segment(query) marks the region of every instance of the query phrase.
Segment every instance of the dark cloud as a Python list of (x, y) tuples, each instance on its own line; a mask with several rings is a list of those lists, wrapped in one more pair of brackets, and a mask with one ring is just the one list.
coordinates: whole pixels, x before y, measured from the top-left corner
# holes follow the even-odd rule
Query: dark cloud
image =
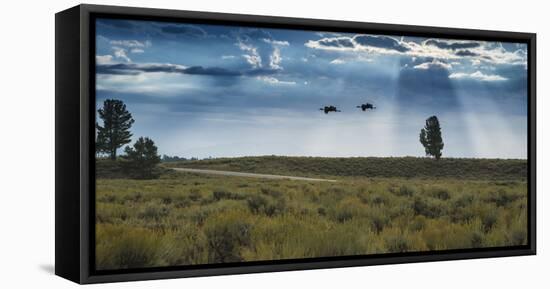
[(360, 35), (359, 35), (354, 37), (354, 41), (359, 44), (363, 46), (369, 46), (379, 48), (394, 50), (400, 52), (405, 52), (411, 49), (405, 45), (394, 38), (393, 37), (385, 36)]
[(98, 64), (96, 67), (96, 73), (101, 74), (133, 75), (146, 72), (158, 72), (175, 73), (201, 75), (216, 75), (237, 76), (242, 74), (240, 72), (217, 67), (209, 67), (195, 66), (187, 67), (171, 64), (149, 64), (120, 63), (116, 64)]
[(332, 47), (345, 47), (350, 48), (354, 47), (354, 43), (350, 40), (352, 39), (345, 37), (347, 38), (327, 38), (319, 40), (318, 43), (323, 46)]
[(437, 46), (436, 47), (443, 49), (449, 49), (454, 50), (461, 49), (476, 48), (481, 46), (482, 45), (478, 42), (470, 41), (450, 41), (434, 39), (429, 39), (424, 42), (425, 45)]
[(460, 56), (470, 56), (472, 57), (479, 56), (479, 54), (470, 50), (465, 49), (463, 50), (459, 50), (455, 52), (455, 55)]
[(193, 66), (183, 70), (183, 73), (187, 74), (202, 75), (210, 75), (231, 76), (237, 76), (242, 75), (240, 72), (218, 67), (205, 67), (207, 68), (200, 66)]
[(243, 71), (242, 75), (243, 74), (249, 76), (261, 76), (272, 75), (277, 73), (281, 70), (280, 69), (266, 68), (256, 68)]
[(244, 70), (243, 71), (228, 69), (220, 67), (211, 67), (195, 66), (185, 67), (180, 65), (170, 64), (145, 64), (123, 63), (116, 64), (98, 64), (96, 67), (96, 73), (99, 74), (124, 75), (135, 75), (141, 73), (161, 72), (170, 73), (176, 73), (194, 75), (228, 76), (258, 76), (273, 75), (280, 71), (279, 69), (265, 68), (260, 68)]
[(124, 64), (100, 64), (96, 65), (96, 73), (99, 74), (104, 74), (123, 75), (135, 75), (141, 73), (137, 70), (130, 70), (128, 65)]
[(185, 73), (185, 68), (181, 66), (170, 64), (145, 64), (123, 63), (116, 64), (100, 64), (96, 65), (96, 73), (101, 74), (131, 75), (138, 74), (144, 72), (157, 72), (180, 73)]
[(304, 44), (308, 47), (318, 49), (326, 49), (337, 48), (344, 49), (367, 48), (372, 48), (379, 49), (388, 53), (392, 53), (399, 52), (403, 53), (411, 51), (411, 49), (408, 44), (400, 41), (392, 37), (380, 35), (381, 36), (369, 35), (357, 35), (352, 37), (342, 36), (343, 37), (324, 38), (317, 40), (311, 40)]

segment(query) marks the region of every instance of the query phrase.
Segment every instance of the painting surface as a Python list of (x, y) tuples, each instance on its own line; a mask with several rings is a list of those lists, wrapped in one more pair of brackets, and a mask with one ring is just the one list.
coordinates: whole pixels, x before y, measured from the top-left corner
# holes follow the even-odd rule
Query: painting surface
[(96, 269), (103, 270), (258, 261), (515, 246), (527, 244), (527, 44), (412, 37), (405, 35), (378, 35), (162, 22), (96, 19), (96, 49)]

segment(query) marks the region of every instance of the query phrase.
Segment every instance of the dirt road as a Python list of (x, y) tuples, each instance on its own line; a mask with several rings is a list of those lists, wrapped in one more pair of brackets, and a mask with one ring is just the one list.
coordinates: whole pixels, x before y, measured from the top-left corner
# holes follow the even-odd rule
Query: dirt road
[(278, 175), (266, 174), (248, 173), (242, 172), (224, 171), (216, 170), (204, 169), (182, 168), (171, 168), (177, 171), (196, 173), (209, 174), (230, 176), (245, 177), (261, 178), (270, 179), (283, 179), (305, 181), (328, 182), (337, 182), (336, 180), (315, 178), (291, 176)]

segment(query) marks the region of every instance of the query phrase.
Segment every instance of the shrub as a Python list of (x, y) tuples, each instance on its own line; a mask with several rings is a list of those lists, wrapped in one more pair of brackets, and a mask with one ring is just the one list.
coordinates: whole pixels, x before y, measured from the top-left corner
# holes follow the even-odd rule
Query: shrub
[(438, 199), (443, 200), (447, 200), (450, 198), (450, 194), (448, 190), (444, 188), (434, 188), (430, 193), (430, 195)]
[(384, 197), (380, 195), (376, 194), (371, 197), (371, 202), (374, 204), (378, 205), (387, 203), (387, 199)]
[(260, 190), (260, 191), (262, 194), (270, 196), (274, 198), (281, 198), (283, 195), (284, 194), (280, 191), (272, 189), (273, 188), (262, 187)]
[[(286, 210), (286, 203), (284, 199), (279, 199), (281, 200), (277, 200), (274, 204), (270, 204), (268, 208), (266, 210), (266, 215), (271, 216), (273, 216), (277, 214), (281, 214), (285, 212)], [(309, 213), (309, 210), (305, 209), (307, 210), (307, 213)]]
[(126, 225), (120, 225), (98, 224), (96, 227), (96, 263), (98, 269), (115, 269), (140, 268), (154, 266), (157, 261), (160, 239), (157, 234), (149, 230), (137, 227), (130, 227)]
[(361, 192), (357, 194), (357, 196), (361, 201), (361, 202), (365, 204), (384, 205), (389, 204), (390, 201), (388, 196), (387, 193), (383, 192)]
[(390, 192), (398, 196), (406, 197), (410, 197), (414, 195), (416, 192), (416, 191), (413, 187), (406, 185), (401, 185), (398, 190), (394, 186), (390, 187)]
[(385, 209), (375, 207), (368, 210), (368, 216), (370, 220), (372, 229), (374, 232), (379, 233), (389, 224), (390, 220), (390, 218), (387, 213)]
[(414, 200), (413, 205), (412, 205), (415, 215), (423, 215), (430, 218), (435, 218), (439, 217), (442, 213), (442, 208), (438, 204), (430, 202), (430, 201), (420, 197), (416, 197)]
[(496, 191), (491, 191), (489, 194), (489, 198), (488, 196), (487, 201), (495, 203), (498, 206), (505, 206), (519, 198), (519, 196), (515, 195), (512, 194), (505, 190), (505, 189), (502, 188)]
[(223, 190), (215, 190), (214, 192), (213, 190), (212, 196), (214, 200), (219, 201), (223, 199), (237, 200), (241, 200), (245, 198), (245, 195), (238, 194)]
[(351, 220), (353, 217), (353, 212), (349, 211), (351, 210), (342, 209), (336, 212), (336, 221), (340, 223), (342, 223)]
[(510, 229), (510, 230), (506, 235), (507, 243), (511, 245), (523, 245), (527, 244), (527, 232), (526, 228), (516, 227)]
[(381, 232), (384, 227), (387, 223), (387, 219), (385, 218), (380, 217), (376, 217), (371, 219), (372, 224), (373, 228), (377, 233)]
[(405, 252), (411, 249), (411, 247), (407, 238), (407, 233), (399, 230), (395, 228), (390, 228), (383, 231), (381, 235), (384, 241), (385, 246), (388, 253)]
[(422, 215), (418, 215), (417, 217), (416, 215), (409, 225), (409, 229), (412, 231), (420, 231), (424, 229), (426, 225), (426, 217)]
[(190, 218), (193, 222), (199, 226), (202, 226), (206, 220), (210, 215), (212, 213), (211, 210), (205, 209), (199, 209), (190, 214)]
[(183, 208), (188, 207), (191, 203), (192, 202), (188, 199), (179, 198), (174, 201), (174, 207), (179, 208)]
[(247, 199), (247, 203), (249, 208), (251, 212), (256, 214), (261, 213), (264, 209), (264, 208), (268, 206), (268, 202), (269, 202), (267, 198), (260, 195), (253, 195)]
[(191, 265), (192, 264), (204, 264), (208, 262), (207, 250), (208, 250), (206, 237), (198, 227), (190, 224), (179, 225), (177, 230), (167, 232), (163, 237), (159, 249), (157, 253), (159, 261), (162, 261), (163, 266)]
[(146, 204), (144, 208), (138, 213), (138, 217), (144, 219), (150, 219), (157, 220), (157, 221), (167, 216), (170, 212), (170, 211), (169, 207), (158, 202), (151, 202)]
[[(369, 213), (369, 206), (363, 204), (357, 196), (353, 195), (342, 199), (340, 202), (335, 205), (330, 203), (329, 208), (330, 218), (334, 221), (341, 223), (347, 222), (357, 217), (367, 217)], [(366, 225), (370, 225), (367, 220)]]
[(160, 198), (161, 202), (166, 205), (168, 205), (172, 203), (172, 197), (170, 196), (164, 196)]
[(252, 195), (247, 199), (247, 203), (249, 208), (252, 213), (257, 214), (264, 214), (268, 216), (272, 216), (285, 212), (286, 206), (284, 199), (280, 199), (276, 201), (271, 200), (261, 195)]
[(111, 223), (117, 223), (125, 220), (130, 217), (131, 211), (129, 208), (122, 204), (116, 203), (102, 203), (97, 207), (96, 219), (98, 222)]
[(343, 256), (369, 253), (372, 247), (377, 246), (373, 244), (374, 234), (360, 222), (351, 221), (331, 228), (327, 230), (318, 230), (319, 223), (314, 224), (317, 226), (309, 226), (307, 234), (309, 234), (307, 241), (302, 244), (306, 252), (309, 251), (311, 256)]
[(449, 214), (450, 220), (454, 223), (462, 223), (470, 221), (470, 220), (476, 216), (474, 212), (471, 208), (468, 208), (453, 206)]
[(143, 197), (143, 193), (139, 192), (134, 192), (125, 196), (124, 198), (126, 201), (139, 202), (141, 201)]
[(347, 191), (343, 187), (339, 186), (331, 186), (326, 190), (321, 193), (326, 196), (327, 195), (333, 198), (337, 201), (341, 200), (341, 199), (347, 195)]
[(486, 232), (492, 229), (493, 227), (497, 222), (498, 218), (498, 214), (496, 208), (492, 208), (488, 207), (486, 211), (484, 211), (481, 217), (482, 217), (482, 222), (484, 229)]
[(474, 200), (474, 196), (473, 195), (468, 193), (469, 194), (464, 194), (457, 198), (454, 202), (454, 207), (464, 207), (468, 206), (472, 204)]
[(196, 188), (191, 188), (190, 192), (189, 193), (189, 199), (194, 202), (195, 202), (201, 199), (202, 197), (201, 191)]
[(527, 238), (528, 234), (527, 229), (527, 224), (525, 211), (522, 210), (522, 214), (519, 215), (519, 217), (515, 218), (510, 225), (505, 235), (507, 244), (512, 246), (517, 245), (523, 245), (527, 244)]
[(483, 235), (481, 232), (475, 231), (473, 233), (472, 231), (471, 242), (471, 247), (474, 248), (478, 248), (482, 247), (483, 243)]
[(248, 246), (250, 243), (250, 234), (251, 224), (244, 220), (237, 214), (221, 214), (209, 220), (205, 225), (204, 231), (207, 239), (208, 249), (208, 261), (214, 263), (237, 262), (243, 261), (240, 251), (242, 246)]
[(218, 201), (222, 199), (231, 199), (232, 197), (232, 193), (227, 191), (221, 190), (214, 190), (212, 194), (214, 200)]
[(424, 229), (420, 232), (424, 241), (430, 250), (458, 249), (463, 248), (470, 248), (476, 245), (482, 244), (484, 241), (484, 236), (481, 227), (481, 222), (477, 219), (473, 220), (466, 224), (458, 224), (450, 223), (442, 219), (429, 219)]

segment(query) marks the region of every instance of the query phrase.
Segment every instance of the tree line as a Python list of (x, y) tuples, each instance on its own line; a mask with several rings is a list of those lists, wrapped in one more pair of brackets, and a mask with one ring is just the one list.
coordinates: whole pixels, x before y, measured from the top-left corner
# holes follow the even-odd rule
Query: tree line
[(124, 170), (136, 178), (150, 178), (154, 176), (154, 168), (160, 161), (160, 157), (158, 154), (158, 149), (153, 140), (148, 137), (139, 137), (133, 145), (124, 147), (124, 155), (117, 157), (117, 150), (125, 145), (130, 143), (133, 135), (130, 130), (135, 121), (123, 102), (115, 99), (107, 99), (103, 102), (103, 106), (98, 111), (98, 117), (102, 120), (102, 124), (96, 123), (96, 155), (99, 157), (106, 157), (113, 161), (120, 161), (123, 165)]

